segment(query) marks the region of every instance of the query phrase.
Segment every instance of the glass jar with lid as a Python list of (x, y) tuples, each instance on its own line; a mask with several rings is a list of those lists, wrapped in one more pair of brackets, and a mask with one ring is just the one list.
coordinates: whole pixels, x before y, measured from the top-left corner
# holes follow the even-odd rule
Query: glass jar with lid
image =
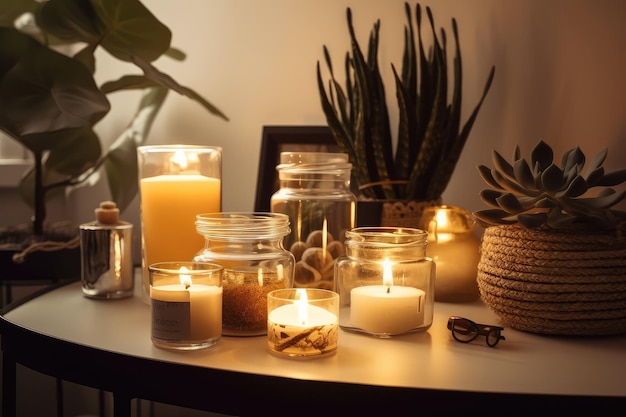
[(426, 330), (432, 325), (434, 302), (435, 263), (426, 256), (427, 233), (421, 229), (388, 227), (365, 227), (354, 229), (346, 233), (346, 254), (335, 262), (335, 275), (337, 288), (340, 298), (340, 313), (339, 324), (344, 330), (364, 333), (383, 338), (406, 333)]
[(264, 213), (225, 212), (200, 214), (196, 216), (196, 231), (205, 238), (205, 246), (193, 259), (198, 262), (211, 262), (220, 265), (224, 268), (222, 282), (223, 294), (222, 333), (227, 336), (251, 336), (267, 334), (267, 293), (277, 289), (293, 287), (294, 256), (284, 248), (282, 242), (284, 237), (289, 234), (289, 217), (283, 214)]
[(270, 205), (272, 213), (282, 213), (289, 216), (291, 223), (291, 231), (284, 241), (285, 247), (293, 253), (296, 261), (293, 286), (334, 290), (335, 283), (333, 270), (334, 260), (345, 253), (344, 242), (345, 233), (355, 227), (356, 211), (356, 198), (350, 189), (350, 178), (352, 165), (348, 162), (348, 155), (344, 153), (310, 152), (281, 152), (280, 163), (277, 167), (280, 188), (271, 198)]

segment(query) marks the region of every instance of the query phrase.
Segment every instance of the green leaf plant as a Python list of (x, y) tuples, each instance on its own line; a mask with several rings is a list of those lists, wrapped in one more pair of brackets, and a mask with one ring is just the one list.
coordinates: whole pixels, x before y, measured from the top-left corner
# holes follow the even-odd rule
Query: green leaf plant
[[(152, 62), (163, 56), (184, 60), (184, 54), (170, 46), (172, 34), (139, 0), (2, 0), (0, 7), (0, 130), (32, 152), (34, 166), (22, 179), (21, 190), (26, 202), (34, 208), (33, 231), (35, 236), (42, 236), (46, 214), (46, 198), (51, 194), (87, 183), (104, 167), (112, 198), (122, 211), (128, 206), (138, 191), (137, 146), (145, 142), (151, 126), (170, 90), (194, 100), (213, 115), (228, 120), (220, 110), (193, 90), (179, 83), (153, 66)], [(124, 90), (142, 90), (142, 95), (136, 111), (126, 128), (107, 150), (103, 149), (93, 127), (112, 110), (107, 95)], [(96, 69), (95, 52), (100, 47), (117, 60), (133, 64), (138, 74), (129, 75), (97, 85), (94, 76)]]
[(614, 229), (617, 224), (626, 220), (626, 212), (611, 208), (625, 199), (626, 190), (618, 191), (614, 187), (626, 182), (626, 169), (606, 173), (603, 165), (608, 153), (606, 149), (597, 154), (584, 170), (586, 158), (578, 146), (564, 153), (560, 167), (555, 162), (552, 148), (543, 141), (539, 141), (532, 151), (529, 161), (522, 157), (519, 147), (516, 147), (512, 162), (509, 162), (496, 151), (492, 152), (493, 169), (480, 164), (478, 169), (482, 179), (492, 188), (481, 191), (480, 197), (490, 208), (473, 213), (474, 217), (481, 226), (488, 226), (518, 223), (527, 228), (570, 229), (590, 228), (595, 229)]
[(414, 26), (411, 7), (405, 2), (407, 24), (404, 31), (404, 49), (401, 73), (391, 64), (394, 76), (399, 117), (397, 141), (394, 154), (389, 117), (385, 97), (385, 88), (378, 63), (380, 21), (376, 21), (370, 33), (367, 55), (362, 52), (353, 27), (351, 8), (347, 8), (347, 23), (351, 40), (351, 49), (346, 54), (344, 66), (345, 74), (345, 87), (337, 80), (328, 49), (324, 45), (324, 55), (330, 78), (327, 91), (318, 60), (317, 67), (317, 78), (322, 108), (329, 127), (338, 145), (348, 154), (353, 167), (353, 179), (360, 192), (359, 198), (368, 199), (438, 201), (447, 186), (480, 108), (491, 86), (495, 71), (492, 66), (481, 98), (463, 126), (461, 122), (462, 84), (462, 63), (456, 19), (452, 19), (452, 31), (455, 42), (452, 79), (448, 75), (448, 49), (446, 33), (443, 27), (438, 36), (431, 8), (425, 7), (433, 40), (427, 54), (422, 35), (422, 8), (418, 2), (415, 9), (416, 24)]

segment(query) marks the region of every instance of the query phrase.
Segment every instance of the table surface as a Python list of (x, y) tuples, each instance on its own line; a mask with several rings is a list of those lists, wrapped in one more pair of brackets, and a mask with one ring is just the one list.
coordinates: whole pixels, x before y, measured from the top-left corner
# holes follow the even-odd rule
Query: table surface
[[(505, 328), (503, 335), (507, 338), (495, 348), (489, 348), (481, 337), (466, 345), (453, 340), (446, 324), (450, 315), (464, 316), (482, 324), (499, 324), (497, 317), (479, 301), (465, 304), (436, 303), (434, 321), (429, 331), (382, 339), (340, 330), (338, 350), (334, 355), (312, 360), (297, 360), (274, 356), (266, 350), (266, 337), (222, 337), (215, 346), (197, 351), (168, 351), (153, 346), (150, 337), (150, 307), (142, 301), (138, 286), (133, 297), (120, 300), (94, 300), (83, 297), (79, 283), (73, 283), (45, 293), (27, 302), (5, 311), (1, 329), (9, 324), (69, 345), (85, 347), (87, 351), (105, 352), (130, 360), (134, 359), (163, 364), (216, 372), (220, 375), (238, 375), (242, 385), (248, 376), (256, 376), (255, 382), (269, 383), (281, 379), (310, 383), (330, 383), (348, 386), (365, 386), (435, 392), (451, 392), (553, 396), (614, 397), (621, 401), (626, 399), (626, 336), (582, 338), (542, 336)], [(176, 379), (175, 375), (163, 375), (163, 381)], [(221, 411), (229, 408), (217, 407)]]

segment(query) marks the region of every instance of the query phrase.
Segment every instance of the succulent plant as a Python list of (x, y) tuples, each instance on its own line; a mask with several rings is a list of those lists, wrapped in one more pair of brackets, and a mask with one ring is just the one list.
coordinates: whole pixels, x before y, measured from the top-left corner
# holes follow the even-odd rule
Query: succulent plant
[[(442, 29), (438, 37), (431, 9), (425, 7), (434, 43), (427, 54), (422, 38), (422, 8), (416, 4), (416, 30), (413, 23), (411, 7), (405, 2), (407, 22), (404, 32), (404, 50), (401, 74), (392, 65), (399, 111), (399, 125), (395, 155), (392, 149), (392, 138), (383, 82), (377, 60), (380, 20), (375, 23), (370, 34), (367, 55), (363, 54), (355, 35), (350, 7), (347, 11), (347, 20), (351, 41), (351, 52), (345, 54), (345, 90), (336, 79), (328, 49), (324, 45), (324, 54), (330, 77), (327, 94), (318, 61), (317, 77), (321, 103), (329, 127), (338, 145), (348, 154), (353, 167), (353, 182), (360, 191), (360, 197), (375, 199), (391, 199), (425, 201), (439, 200), (449, 181), (479, 110), (493, 80), (495, 68), (491, 69), (482, 97), (464, 125), (461, 124), (462, 80), (462, 63), (456, 21), (452, 18), (452, 27), (455, 44), (455, 54), (452, 68), (454, 77), (448, 77), (446, 32)], [(447, 102), (450, 91), (452, 100)], [(417, 31), (417, 45), (414, 39)]]
[(608, 153), (606, 149), (598, 153), (583, 172), (586, 159), (580, 148), (576, 147), (564, 153), (561, 167), (556, 165), (552, 148), (542, 140), (532, 149), (530, 162), (521, 157), (520, 148), (516, 147), (512, 163), (507, 162), (498, 152), (493, 151), (492, 157), (494, 169), (482, 165), (478, 167), (481, 177), (492, 189), (483, 190), (480, 195), (481, 199), (493, 209), (479, 210), (473, 214), (478, 223), (484, 226), (518, 223), (529, 229), (539, 228), (562, 229), (585, 227), (608, 229), (614, 228), (620, 221), (626, 220), (626, 211), (611, 209), (625, 198), (626, 191), (618, 191), (612, 188), (626, 181), (626, 168), (606, 174), (603, 164)]

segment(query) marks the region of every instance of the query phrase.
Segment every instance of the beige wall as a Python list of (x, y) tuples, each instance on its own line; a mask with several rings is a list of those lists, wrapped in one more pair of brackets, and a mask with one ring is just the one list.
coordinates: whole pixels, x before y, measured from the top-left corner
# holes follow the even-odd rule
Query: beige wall
[[(345, 52), (349, 46), (345, 18), (346, 7), (352, 7), (357, 32), (364, 43), (375, 19), (382, 19), (380, 64), (385, 70), (392, 122), (396, 124), (395, 100), (389, 64), (400, 66), (404, 20), (404, 2), (400, 0), (265, 0), (261, 2), (240, 0), (189, 0), (177, 1), (147, 0), (146, 4), (173, 32), (173, 44), (188, 53), (188, 58), (183, 64), (165, 59), (156, 63), (158, 67), (204, 94), (230, 117), (230, 123), (213, 117), (188, 99), (170, 95), (148, 141), (153, 144), (180, 142), (223, 146), (224, 211), (247, 211), (253, 208), (262, 125), (325, 124), (320, 106), (315, 76), (316, 61), (323, 59), (322, 46), (327, 44), (339, 70)], [(491, 65), (496, 65), (495, 81), (478, 118), (444, 198), (444, 203), (459, 205), (471, 210), (483, 208), (477, 193), (484, 187), (475, 167), (483, 163), (490, 164), (490, 150), (495, 149), (509, 157), (518, 143), (526, 154), (539, 139), (552, 143), (558, 154), (578, 144), (590, 157), (606, 146), (610, 149), (608, 166), (617, 168), (625, 151), (626, 55), (623, 48), (626, 35), (626, 2), (618, 0), (438, 0), (422, 4), (431, 6), (437, 23), (450, 33), (450, 19), (455, 16), (459, 25), (464, 67), (464, 121), (477, 101)], [(134, 95), (120, 93), (112, 96), (114, 111), (100, 127), (101, 138), (111, 140), (123, 128), (136, 103)], [(107, 195), (103, 188), (83, 192), (66, 204), (62, 204), (78, 222), (90, 220), (93, 208)], [(102, 55), (98, 75), (104, 80), (126, 71)], [(27, 211), (19, 206), (7, 214), (6, 193), (4, 189), (1, 221), (26, 216)], [(122, 215), (130, 221), (138, 222), (138, 203)]]

